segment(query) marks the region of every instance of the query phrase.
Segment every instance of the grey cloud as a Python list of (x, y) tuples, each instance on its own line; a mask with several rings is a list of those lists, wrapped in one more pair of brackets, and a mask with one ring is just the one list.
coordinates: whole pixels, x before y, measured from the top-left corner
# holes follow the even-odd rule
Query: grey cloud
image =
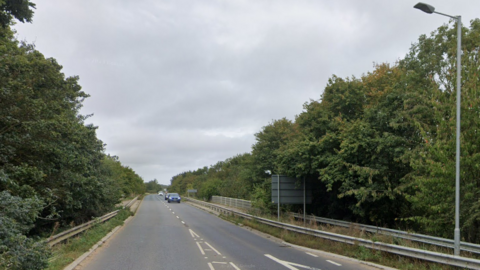
[[(82, 88), (92, 96), (84, 102), (83, 114), (95, 113), (87, 121), (99, 126), (98, 135), (107, 145), (107, 152), (119, 156), (121, 161), (132, 168), (147, 181), (156, 178), (163, 183), (169, 183), (169, 179), (180, 172), (210, 165), (240, 153), (249, 152), (255, 140), (254, 134), (274, 119), (285, 117), (292, 119), (302, 111), (302, 105), (310, 99), (319, 99), (329, 77), (335, 74), (342, 77), (359, 76), (373, 69), (373, 63), (394, 62), (405, 55), (421, 34), (428, 34), (449, 20), (445, 17), (425, 14), (412, 8), (416, 1), (359, 1), (355, 0), (321, 1), (302, 0), (254, 1), (188, 0), (160, 1), (156, 0), (120, 1), (72, 0), (68, 1), (38, 0), (33, 24), (17, 24), (18, 37), (35, 43), (38, 49), (48, 57), (54, 57), (63, 65), (66, 76), (79, 75)], [(453, 15), (462, 14), (465, 25), (479, 14), (480, 2), (471, 0), (439, 0), (432, 3), (440, 11)]]

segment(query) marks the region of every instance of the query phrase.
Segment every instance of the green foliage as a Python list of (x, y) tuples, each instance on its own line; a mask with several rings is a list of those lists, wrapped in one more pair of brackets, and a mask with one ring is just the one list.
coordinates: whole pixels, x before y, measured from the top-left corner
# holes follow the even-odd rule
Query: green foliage
[(10, 24), (13, 18), (17, 19), (23, 23), (26, 22), (32, 22), (32, 18), (34, 13), (32, 9), (35, 9), (35, 4), (28, 0), (0, 0), (0, 26), (5, 28)]
[(44, 206), (42, 201), (36, 197), (25, 199), (12, 195), (6, 191), (1, 191), (0, 197), (0, 269), (4, 268), (11, 269), (44, 269), (47, 265), (50, 251), (46, 244), (38, 241), (25, 235), (34, 225), (35, 220), (39, 215)]
[[(285, 119), (275, 120), (255, 135), (257, 141), (252, 147), (252, 153), (225, 160), (212, 166), (179, 175), (172, 179), (172, 188), (183, 191), (187, 188), (197, 188), (208, 199), (212, 194), (240, 198), (250, 198), (254, 206), (266, 212), (271, 212), (269, 178), (265, 171), (309, 180), (313, 185), (313, 202), (306, 210), (316, 215), (373, 224), (414, 229), (420, 232), (451, 238), (454, 227), (456, 106), (456, 25), (442, 25), (428, 37), (423, 35), (406, 56), (394, 65), (382, 64), (376, 65), (373, 71), (358, 78), (342, 78), (331, 76), (320, 100), (312, 100), (304, 104), (304, 111), (297, 116), (294, 122)], [(479, 74), (480, 66), (480, 20), (473, 20), (469, 29), (464, 28), (462, 36), (462, 77), (461, 188), (461, 224), (462, 236), (466, 241), (480, 242), (480, 152), (480, 78)]]
[[(431, 81), (432, 97), (429, 101), (436, 121), (429, 130), (425, 130), (422, 134), (425, 139), (425, 145), (416, 152), (416, 158), (412, 163), (416, 171), (414, 178), (415, 195), (409, 198), (413, 204), (415, 213), (409, 218), (421, 225), (423, 230), (438, 235), (451, 238), (454, 230), (456, 137), (456, 26), (443, 25), (429, 37), (422, 36), (419, 42), (402, 64), (414, 71), (419, 77), (423, 77)], [(480, 155), (478, 127), (480, 126), (480, 111), (479, 80), (478, 71), (480, 67), (478, 45), (480, 41), (480, 20), (471, 21), (471, 28), (462, 30), (462, 69), (461, 144), (461, 199), (460, 216), (462, 236), (467, 241), (480, 242), (480, 182), (478, 178), (480, 172), (478, 164)]]
[(245, 153), (217, 163), (209, 168), (205, 167), (194, 171), (185, 172), (172, 178), (171, 184), (168, 188), (169, 192), (176, 192), (183, 194), (187, 192), (187, 189), (197, 189), (197, 196), (201, 198), (210, 199), (215, 195), (226, 196), (244, 199), (249, 199), (253, 185), (259, 181), (263, 181), (262, 177), (266, 176), (264, 171), (259, 175), (255, 173), (259, 171), (255, 163), (251, 154)]
[(207, 200), (211, 200), (212, 196), (218, 196), (222, 193), (219, 192), (218, 186), (221, 185), (222, 181), (220, 179), (216, 178), (212, 178), (207, 180), (201, 185), (201, 189), (198, 191), (197, 189), (197, 195), (199, 198), (203, 198)]
[(68, 242), (64, 244), (60, 244), (53, 247), (52, 250), (53, 255), (49, 261), (48, 268), (45, 270), (60, 270), (64, 268), (90, 249), (116, 227), (123, 225), (125, 220), (133, 214), (129, 209), (121, 209), (115, 217), (105, 222), (101, 222), (97, 223), (79, 236), (77, 237), (70, 238)]
[(261, 213), (266, 214), (273, 214), (274, 208), (275, 208), (271, 201), (271, 180), (269, 179), (265, 179), (264, 183), (254, 185), (251, 196), (251, 203), (252, 207), (261, 211)]
[(163, 185), (159, 184), (157, 180), (155, 179), (150, 181), (146, 183), (145, 182), (145, 186), (146, 192), (153, 193), (157, 193), (165, 188)]
[(278, 154), (284, 147), (287, 142), (296, 135), (294, 123), (284, 118), (282, 119), (273, 121), (272, 123), (266, 126), (259, 132), (255, 134), (257, 142), (252, 147), (252, 153), (256, 166), (256, 170), (261, 173), (262, 172), (269, 171), (274, 174), (279, 174), (279, 169), (277, 163)]
[[(104, 154), (104, 144), (96, 136), (96, 127), (84, 123), (87, 117), (79, 114), (83, 100), (89, 96), (81, 90), (77, 77), (65, 77), (61, 71), (62, 67), (52, 58), (47, 59), (31, 45), (17, 42), (10, 27), (2, 27), (0, 31), (0, 98), (0, 191), (5, 200), (0, 202), (10, 205), (1, 209), (6, 215), (0, 215), (0, 230), (4, 230), (0, 236), (0, 264), (10, 269), (35, 269), (43, 267), (48, 253), (43, 245), (34, 241), (30, 236), (37, 236), (49, 232), (57, 223), (61, 226), (69, 226), (82, 223), (112, 210), (126, 189), (130, 193), (143, 193), (145, 189), (142, 179), (130, 168), (121, 166), (119, 161)], [(22, 16), (26, 16), (20, 5), (31, 5), (26, 1), (0, 1), (0, 6), (4, 8), (0, 15), (11, 14), (21, 20)], [(5, 5), (17, 11), (5, 11)], [(24, 20), (30, 21), (28, 16)]]
[(114, 180), (116, 185), (119, 187), (119, 191), (123, 197), (127, 197), (132, 196), (136, 194), (141, 194), (145, 193), (145, 185), (143, 179), (132, 169), (127, 166), (123, 166), (117, 156), (105, 155), (102, 161), (103, 174), (107, 177)]

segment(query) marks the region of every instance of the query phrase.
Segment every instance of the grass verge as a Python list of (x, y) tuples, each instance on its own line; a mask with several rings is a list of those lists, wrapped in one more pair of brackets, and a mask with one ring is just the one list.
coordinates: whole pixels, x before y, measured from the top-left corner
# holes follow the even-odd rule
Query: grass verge
[[(220, 217), (237, 225), (241, 224), (281, 239), (286, 242), (297, 245), (337, 254), (363, 261), (370, 262), (386, 266), (404, 270), (457, 270), (463, 268), (444, 265), (411, 258), (374, 250), (357, 245), (352, 245), (329, 240), (285, 230), (260, 223), (254, 220), (245, 219), (240, 217), (228, 215), (220, 215)], [(322, 229), (315, 225), (311, 226), (317, 229)]]
[(115, 217), (103, 223), (99, 223), (80, 235), (67, 240), (67, 243), (55, 245), (52, 249), (52, 256), (49, 261), (49, 266), (46, 270), (60, 270), (62, 269), (86, 252), (116, 227), (123, 224), (125, 219), (126, 219), (133, 214), (129, 209), (121, 209)]

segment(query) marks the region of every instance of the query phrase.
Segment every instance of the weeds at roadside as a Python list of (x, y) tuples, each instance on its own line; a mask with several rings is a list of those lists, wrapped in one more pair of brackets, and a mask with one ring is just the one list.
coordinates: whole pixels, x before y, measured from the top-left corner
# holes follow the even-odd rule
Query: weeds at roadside
[[(353, 258), (360, 260), (379, 264), (403, 270), (458, 270), (462, 268), (433, 263), (370, 249), (359, 245), (352, 245), (315, 237), (313, 236), (289, 231), (263, 224), (253, 220), (246, 219), (236, 216), (222, 214), (220, 217), (235, 224), (241, 224), (261, 232), (271, 235), (284, 241), (292, 244), (325, 251)], [(370, 240), (382, 242), (409, 241), (402, 239), (398, 240), (392, 237), (378, 234), (368, 236), (365, 232), (354, 228), (344, 228), (332, 226), (324, 226), (316, 224), (310, 224), (306, 227), (338, 233), (347, 233), (352, 236), (370, 239)], [(298, 225), (298, 221), (294, 221), (293, 224)]]
[(103, 223), (99, 223), (80, 235), (67, 240), (67, 243), (55, 245), (52, 249), (53, 255), (49, 261), (49, 266), (46, 270), (58, 270), (62, 269), (91, 248), (94, 245), (104, 237), (112, 230), (116, 227), (123, 224), (124, 220), (133, 214), (129, 209), (121, 209), (115, 217)]

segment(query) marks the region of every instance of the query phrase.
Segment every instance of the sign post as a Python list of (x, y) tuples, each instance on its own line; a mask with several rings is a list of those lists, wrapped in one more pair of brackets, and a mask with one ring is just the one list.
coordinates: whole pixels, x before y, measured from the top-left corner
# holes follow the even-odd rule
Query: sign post
[(271, 196), (273, 204), (277, 203), (277, 219), (280, 220), (280, 203), (287, 204), (303, 204), (303, 211), (304, 225), (306, 218), (306, 204), (312, 203), (312, 192), (311, 188), (307, 188), (307, 183), (305, 178), (303, 178), (303, 181), (281, 175), (272, 175), (272, 191)]
[(280, 221), (280, 177), (278, 174), (277, 176), (278, 183), (277, 188), (278, 186), (277, 191), (277, 198), (278, 202), (277, 211), (277, 220)]
[(192, 193), (197, 193), (197, 190), (195, 189), (191, 189), (187, 190), (187, 194), (189, 198), (189, 194)]

